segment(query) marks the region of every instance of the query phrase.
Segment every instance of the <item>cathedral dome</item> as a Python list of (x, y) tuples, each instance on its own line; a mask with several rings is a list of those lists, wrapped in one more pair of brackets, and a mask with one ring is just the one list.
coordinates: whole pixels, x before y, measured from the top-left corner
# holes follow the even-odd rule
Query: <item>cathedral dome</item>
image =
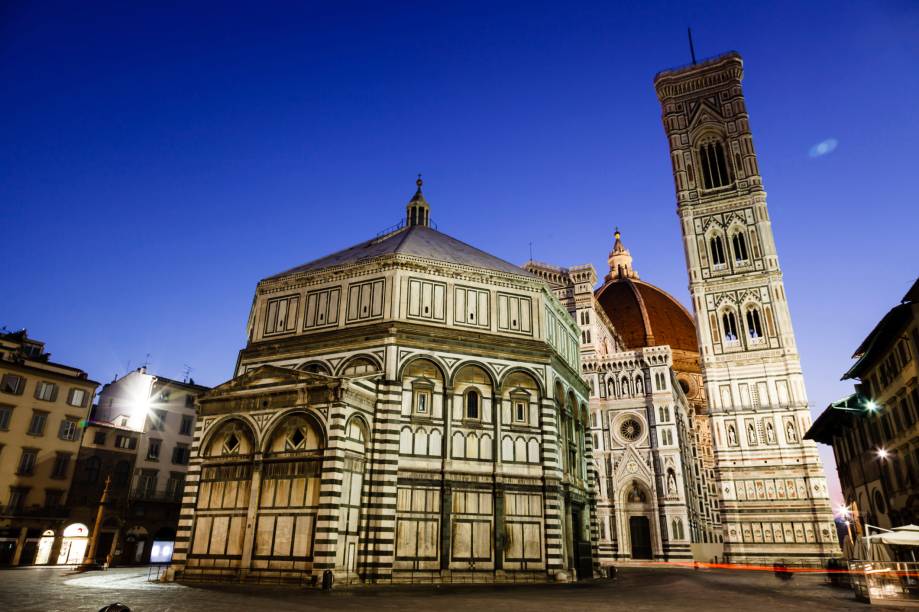
[(651, 284), (632, 278), (625, 277), (608, 280), (596, 293), (596, 297), (628, 349), (659, 345), (669, 345), (673, 349), (698, 353), (698, 347), (694, 322), (688, 311), (672, 296)]

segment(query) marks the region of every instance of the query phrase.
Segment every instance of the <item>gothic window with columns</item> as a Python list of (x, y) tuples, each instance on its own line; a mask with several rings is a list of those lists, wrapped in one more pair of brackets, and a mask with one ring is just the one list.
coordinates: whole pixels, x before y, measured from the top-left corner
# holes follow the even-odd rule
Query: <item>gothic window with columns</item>
[(711, 261), (714, 269), (721, 269), (726, 265), (726, 261), (723, 242), (720, 235), (715, 235), (710, 238)]
[(763, 336), (763, 332), (760, 314), (758, 308), (754, 307), (750, 307), (747, 311), (746, 316), (746, 320), (749, 337), (755, 341), (761, 339)]
[(744, 233), (741, 231), (737, 231), (732, 238), (732, 245), (734, 253), (734, 258), (736, 262), (741, 263), (745, 262), (749, 259), (746, 240)]
[(704, 189), (712, 189), (722, 187), (728, 185), (730, 181), (723, 144), (719, 140), (711, 139), (704, 142), (699, 148), (699, 156)]
[(733, 311), (726, 311), (722, 316), (723, 334), (726, 342), (731, 343), (738, 341), (737, 324), (735, 315)]

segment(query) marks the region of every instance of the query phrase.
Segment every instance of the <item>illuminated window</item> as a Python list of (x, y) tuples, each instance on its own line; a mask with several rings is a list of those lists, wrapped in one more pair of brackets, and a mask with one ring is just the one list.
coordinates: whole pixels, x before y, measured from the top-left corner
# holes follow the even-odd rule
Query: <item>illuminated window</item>
[(147, 460), (152, 461), (158, 461), (160, 456), (161, 443), (161, 439), (150, 439), (148, 442), (147, 456)]

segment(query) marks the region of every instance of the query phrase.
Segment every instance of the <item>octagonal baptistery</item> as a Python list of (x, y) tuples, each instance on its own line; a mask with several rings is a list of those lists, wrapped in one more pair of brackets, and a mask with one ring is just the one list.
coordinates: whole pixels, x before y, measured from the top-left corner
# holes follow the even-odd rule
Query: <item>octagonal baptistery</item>
[(541, 278), (435, 230), (420, 182), (399, 229), (263, 280), (258, 284), (248, 323), (249, 342), (239, 355), (236, 377), (202, 397), (172, 572), (178, 578), (279, 579), (316, 584), (329, 569), (338, 582), (570, 580), (594, 575), (596, 526), (588, 416), (588, 388), (579, 376), (578, 329)]

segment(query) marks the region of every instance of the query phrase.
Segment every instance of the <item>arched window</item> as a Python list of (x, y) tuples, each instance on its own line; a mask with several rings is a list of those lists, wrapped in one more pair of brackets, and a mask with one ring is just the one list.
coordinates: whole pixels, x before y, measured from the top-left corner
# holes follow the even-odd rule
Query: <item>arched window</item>
[(362, 357), (358, 357), (349, 362), (342, 372), (342, 376), (359, 376), (376, 372), (378, 371), (377, 365), (368, 359)]
[(746, 318), (748, 333), (751, 339), (755, 340), (763, 337), (763, 333), (760, 315), (758, 309), (752, 306), (746, 313)]
[(466, 395), (466, 418), (471, 419), (479, 419), (480, 397), (479, 392), (475, 390), (469, 390)]
[(743, 232), (738, 232), (733, 235), (732, 243), (735, 261), (739, 262), (748, 260), (748, 254), (746, 242)]
[(722, 316), (722, 321), (724, 336), (727, 342), (736, 342), (738, 339), (736, 317), (732, 311), (727, 311)]
[(699, 155), (704, 188), (710, 189), (721, 187), (730, 184), (723, 144), (715, 139), (702, 144), (699, 149)]
[(715, 235), (710, 240), (710, 246), (712, 263), (714, 267), (724, 266), (726, 262), (723, 243), (720, 235)]

